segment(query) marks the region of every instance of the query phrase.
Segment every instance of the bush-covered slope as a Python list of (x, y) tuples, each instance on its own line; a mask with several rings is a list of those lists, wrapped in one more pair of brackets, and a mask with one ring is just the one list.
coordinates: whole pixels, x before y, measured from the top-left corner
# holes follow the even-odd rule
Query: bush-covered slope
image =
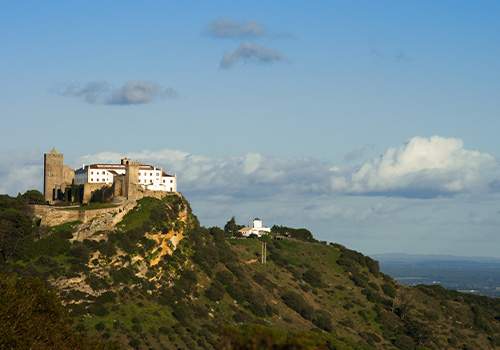
[[(77, 222), (53, 228), (39, 239), (34, 234), (41, 229), (27, 228), (15, 255), (0, 265), (1, 270), (22, 277), (37, 276), (54, 286), (62, 302), (69, 311), (77, 329), (95, 337), (118, 341), (124, 348), (153, 349), (210, 349), (214, 348), (237, 349), (307, 349), (314, 348), (337, 349), (491, 349), (500, 343), (500, 304), (497, 300), (426, 286), (410, 288), (399, 285), (389, 276), (380, 274), (377, 261), (337, 244), (319, 244), (309, 234), (277, 241), (266, 236), (260, 239), (229, 239), (221, 228), (202, 228), (183, 197), (172, 196), (161, 200), (144, 197), (112, 232), (99, 232), (82, 242), (74, 240)], [(267, 264), (260, 263), (263, 243), (267, 247)], [(276, 225), (289, 233), (293, 229)]]

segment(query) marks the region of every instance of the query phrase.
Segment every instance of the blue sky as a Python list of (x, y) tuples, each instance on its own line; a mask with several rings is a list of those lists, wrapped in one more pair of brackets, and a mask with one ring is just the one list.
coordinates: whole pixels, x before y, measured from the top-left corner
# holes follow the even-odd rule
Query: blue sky
[(194, 1), (187, 3), (168, 1), (129, 2), (117, 1), (19, 1), (6, 3), (0, 13), (0, 116), (1, 120), (0, 193), (16, 194), (31, 188), (42, 188), (43, 154), (55, 147), (72, 167), (99, 161), (117, 162), (123, 156), (151, 163), (178, 175), (179, 186), (203, 224), (223, 226), (232, 215), (245, 225), (258, 215), (269, 226), (276, 224), (309, 228), (318, 239), (337, 242), (367, 254), (394, 252), (491, 256), (500, 257), (499, 158), (500, 102), (500, 4), (496, 1), (355, 1), (323, 1), (312, 4), (300, 1)]

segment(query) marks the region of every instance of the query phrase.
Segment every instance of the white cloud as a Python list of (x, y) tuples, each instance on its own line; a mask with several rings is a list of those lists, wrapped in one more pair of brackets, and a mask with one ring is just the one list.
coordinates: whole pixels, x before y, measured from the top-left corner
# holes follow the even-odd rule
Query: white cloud
[(43, 153), (37, 149), (32, 149), (24, 152), (16, 151), (0, 152), (0, 194), (7, 194), (14, 196), (19, 193), (23, 193), (30, 189), (37, 189), (43, 192)]
[(131, 104), (141, 104), (148, 103), (156, 99), (167, 98), (175, 98), (179, 94), (172, 88), (163, 88), (159, 85), (152, 82), (141, 80), (126, 82), (121, 88), (113, 89), (107, 82), (92, 82), (88, 83), (82, 87), (74, 84), (65, 86), (63, 89), (56, 89), (56, 92), (63, 96), (76, 97), (82, 98), (87, 102), (93, 104), (128, 105)]
[(276, 50), (272, 48), (268, 48), (254, 43), (243, 41), (237, 49), (233, 53), (225, 53), (219, 66), (222, 68), (230, 68), (239, 62), (246, 64), (270, 64), (282, 61), (283, 62), (288, 62), (288, 59)]
[[(430, 195), (440, 193), (452, 193), (472, 190), (485, 184), (482, 174), (499, 167), (497, 160), (489, 154), (463, 149), (463, 141), (459, 139), (434, 136), (430, 138), (415, 137), (408, 140), (402, 146), (390, 149), (377, 159), (370, 160), (363, 164), (360, 169), (349, 176), (341, 176), (342, 185), (337, 188), (334, 182), (333, 188), (350, 193), (365, 194), (373, 193), (394, 192), (393, 195), (417, 195), (419, 191)], [(339, 180), (334, 177), (332, 181)]]
[[(165, 171), (179, 174), (179, 190), (193, 194), (229, 196), (235, 198), (249, 197), (266, 199), (274, 196), (297, 195), (320, 196), (355, 195), (391, 197), (430, 198), (467, 193), (498, 192), (498, 161), (489, 154), (464, 149), (462, 140), (434, 136), (429, 138), (415, 137), (408, 140), (401, 146), (389, 149), (378, 158), (369, 160), (357, 167), (334, 164), (309, 157), (289, 159), (255, 153), (249, 153), (241, 156), (229, 155), (215, 158), (176, 150), (168, 150), (133, 152), (126, 154), (107, 152), (79, 157), (68, 165), (79, 167), (83, 164), (98, 163), (118, 163), (124, 156), (163, 167)], [(43, 159), (43, 153), (38, 150), (31, 150), (26, 152), (17, 152), (15, 156), (8, 152), (0, 153), (0, 190), (7, 194), (32, 188), (41, 188)]]
[[(458, 139), (435, 136), (429, 138), (415, 137), (408, 140), (401, 146), (389, 149), (379, 158), (369, 160), (357, 167), (336, 165), (309, 157), (288, 159), (254, 153), (249, 153), (242, 156), (228, 156), (213, 158), (175, 150), (147, 151), (129, 154), (127, 157), (162, 165), (166, 171), (179, 173), (179, 188), (183, 191), (208, 195), (216, 194), (225, 196), (242, 197), (246, 196), (267, 198), (276, 195), (292, 194), (325, 195), (375, 195), (388, 197), (431, 198), (485, 190), (489, 190), (488, 185), (495, 182), (495, 171), (498, 167), (497, 159), (488, 154), (464, 149), (462, 140)], [(122, 155), (110, 153), (102, 153), (98, 155), (82, 157), (77, 164), (95, 162), (96, 158), (104, 162), (118, 162)]]

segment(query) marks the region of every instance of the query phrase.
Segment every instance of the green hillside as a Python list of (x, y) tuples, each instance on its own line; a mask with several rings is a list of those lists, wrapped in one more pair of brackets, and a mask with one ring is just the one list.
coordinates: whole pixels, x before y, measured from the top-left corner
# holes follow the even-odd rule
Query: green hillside
[[(377, 261), (337, 244), (316, 241), (302, 229), (281, 240), (273, 239), (274, 235), (251, 239), (231, 238), (220, 228), (201, 227), (184, 197), (172, 196), (163, 199), (143, 198), (112, 231), (99, 231), (81, 241), (76, 238), (82, 223), (74, 222), (51, 228), (38, 227), (36, 218), (31, 218), (29, 207), (30, 194), (16, 198), (0, 197), (0, 272), (9, 275), (4, 279), (28, 279), (34, 277), (46, 282), (48, 288), (56, 292), (72, 320), (75, 335), (99, 340), (99, 346), (145, 349), (459, 349), (493, 349), (500, 344), (500, 302), (496, 299), (459, 293), (436, 286), (404, 287), (379, 271)], [(9, 330), (2, 316), (0, 325), (0, 348), (9, 348)], [(267, 263), (261, 263), (262, 246), (265, 242), (267, 250)], [(275, 226), (275, 231), (292, 230), (283, 226)], [(36, 320), (23, 319), (28, 324)]]

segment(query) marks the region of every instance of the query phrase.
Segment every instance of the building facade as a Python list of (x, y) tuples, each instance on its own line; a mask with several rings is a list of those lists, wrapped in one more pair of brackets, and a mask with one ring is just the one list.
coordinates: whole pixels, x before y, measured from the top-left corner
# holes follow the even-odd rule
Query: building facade
[[(124, 176), (128, 167), (133, 163), (129, 159), (125, 158), (121, 160), (121, 164), (97, 164), (85, 165), (75, 171), (75, 184), (80, 185), (88, 183), (95, 184), (114, 184), (116, 176)], [(176, 176), (167, 174), (160, 168), (140, 163), (137, 163), (138, 167), (137, 184), (147, 190), (173, 192), (177, 192), (177, 185)]]
[(253, 234), (259, 237), (260, 237), (264, 234), (268, 235), (271, 231), (270, 227), (266, 227), (262, 226), (262, 222), (259, 218), (255, 218), (253, 221), (253, 227), (245, 227), (239, 230), (238, 232), (242, 234), (244, 237), (248, 237)]
[(114, 186), (114, 196), (124, 196), (128, 199), (135, 199), (141, 192), (148, 191), (172, 193), (177, 193), (177, 179), (176, 175), (169, 175), (160, 168), (123, 158), (120, 164), (97, 164), (83, 165), (82, 168), (75, 170), (63, 165), (63, 154), (58, 153), (54, 148), (50, 153), (44, 154), (44, 196), (49, 204), (65, 200), (72, 201), (76, 199), (68, 197), (72, 184), (83, 186), (83, 203), (89, 202), (93, 192), (105, 186)]

